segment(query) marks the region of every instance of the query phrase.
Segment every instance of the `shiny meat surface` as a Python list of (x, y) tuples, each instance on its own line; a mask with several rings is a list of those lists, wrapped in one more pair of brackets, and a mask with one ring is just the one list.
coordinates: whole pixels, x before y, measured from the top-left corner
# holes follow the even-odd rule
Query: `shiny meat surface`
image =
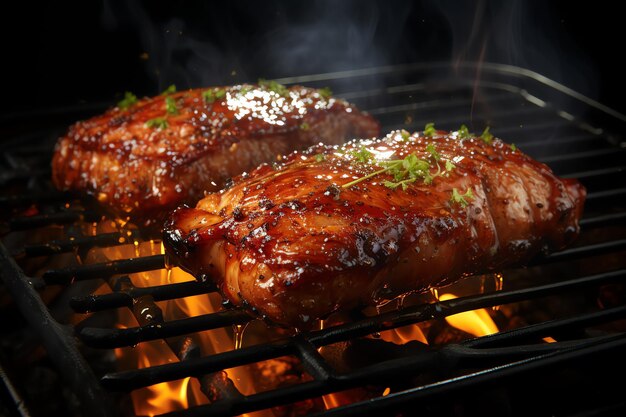
[(96, 117), (76, 123), (58, 141), (52, 161), (53, 182), (61, 190), (76, 190), (90, 194), (119, 213), (126, 213), (135, 218), (164, 218), (167, 213), (182, 203), (194, 204), (208, 192), (216, 191), (223, 187), (226, 180), (264, 162), (270, 162), (280, 155), (318, 143), (338, 144), (354, 138), (366, 138), (379, 136), (379, 125), (374, 119), (343, 100), (333, 98), (327, 92), (297, 86), (288, 88), (269, 82), (258, 85), (242, 85), (168, 93), (119, 105)]
[(173, 260), (198, 278), (215, 280), (223, 292), (235, 305), (248, 305), (260, 315), (278, 324), (303, 328), (335, 311), (376, 304), (404, 293), (448, 284), (469, 275), (496, 270), (526, 262), (538, 253), (559, 250), (577, 238), (586, 192), (582, 185), (575, 180), (557, 178), (548, 167), (496, 138), (486, 141), (478, 137), (465, 137), (459, 132), (437, 132), (428, 137), (423, 133), (396, 131), (381, 139), (353, 141), (340, 147), (315, 146), (302, 153), (293, 153), (279, 166), (262, 165), (247, 175), (236, 177), (233, 187), (209, 195), (192, 208), (178, 208), (166, 223), (164, 234), (166, 251)]

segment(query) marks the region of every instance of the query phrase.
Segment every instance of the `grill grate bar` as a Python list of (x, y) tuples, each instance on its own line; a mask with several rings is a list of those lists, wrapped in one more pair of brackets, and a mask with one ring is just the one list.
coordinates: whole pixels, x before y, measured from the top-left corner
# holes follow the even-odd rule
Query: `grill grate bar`
[(252, 410), (261, 410), (278, 405), (291, 403), (313, 397), (318, 397), (333, 392), (333, 388), (337, 385), (331, 381), (315, 381), (317, 380), (297, 385), (289, 386), (282, 388), (278, 396), (272, 391), (268, 391), (259, 393), (245, 397), (244, 401), (238, 403), (201, 405), (187, 410), (164, 414), (158, 417), (166, 416), (170, 417), (195, 415), (202, 416), (237, 416)]
[[(377, 106), (374, 108), (366, 108), (361, 106), (366, 111), (375, 116), (393, 113), (400, 113), (410, 111), (418, 110), (422, 111), (430, 109), (440, 110), (458, 107), (463, 111), (474, 102), (472, 97), (453, 100), (439, 99), (423, 101), (411, 101), (404, 104), (400, 104), (388, 106)], [(520, 100), (519, 96), (512, 96), (502, 94), (504, 95), (494, 96), (490, 97), (489, 102), (494, 104), (498, 103), (501, 104), (506, 103), (517, 104)], [(511, 107), (509, 106), (502, 106), (502, 108)]]
[(607, 200), (609, 201), (613, 200), (618, 201), (624, 201), (624, 197), (626, 196), (626, 187), (624, 188), (617, 188), (609, 190), (599, 191), (594, 191), (587, 194), (587, 202), (596, 205), (605, 204)]
[[(415, 130), (422, 130), (426, 124), (432, 122), (432, 118), (422, 118), (413, 120), (408, 123), (402, 119), (396, 121), (397, 117), (393, 120), (382, 120), (383, 131), (398, 129), (405, 129), (410, 131)], [(442, 117), (436, 117), (437, 122), (436, 127), (441, 129), (446, 127), (451, 130), (456, 130), (463, 124), (468, 124), (466, 113), (462, 114)], [(530, 107), (519, 112), (503, 111), (490, 114), (490, 119), (502, 118), (506, 116), (523, 115), (536, 117), (541, 116), (550, 117), (543, 108)], [(474, 121), (475, 123), (481, 121), (477, 117)], [(492, 129), (497, 133), (497, 125)]]
[(569, 318), (559, 319), (533, 324), (507, 331), (503, 331), (490, 335), (472, 339), (460, 343), (464, 346), (469, 347), (488, 347), (498, 344), (515, 342), (546, 337), (551, 336), (572, 330), (604, 323), (617, 319), (622, 318), (626, 315), (626, 306), (622, 306), (579, 315)]
[(109, 294), (75, 297), (70, 300), (70, 305), (75, 312), (80, 313), (94, 312), (108, 309), (124, 307), (132, 307), (134, 299), (145, 296), (150, 296), (156, 301), (163, 301), (181, 298), (213, 292), (217, 290), (216, 286), (210, 282), (189, 281), (187, 282), (177, 283), (144, 287), (138, 287), (122, 292), (114, 292)]
[(579, 161), (583, 159), (590, 158), (595, 158), (601, 156), (612, 155), (616, 153), (616, 150), (612, 147), (609, 148), (592, 150), (590, 151), (569, 153), (565, 153), (558, 155), (542, 157), (538, 157), (537, 159), (544, 163), (550, 164), (551, 165), (557, 162), (566, 161), (570, 160), (575, 159)]
[(308, 373), (317, 380), (324, 381), (328, 381), (332, 378), (334, 378), (334, 370), (328, 365), (327, 361), (323, 358), (314, 345), (301, 336), (297, 336), (292, 339), (297, 350), (298, 355), (300, 358)]
[(619, 213), (614, 213), (596, 216), (588, 218), (584, 218), (579, 222), (581, 227), (595, 227), (604, 226), (618, 222), (626, 219), (626, 212), (617, 212)]
[(83, 220), (89, 222), (100, 220), (102, 216), (99, 214), (92, 212), (81, 212), (68, 210), (55, 213), (20, 217), (13, 218), (9, 222), (9, 226), (11, 231), (27, 230), (47, 226), (54, 224), (68, 224)]
[(30, 180), (35, 177), (43, 178), (50, 175), (50, 170), (41, 169), (27, 170), (20, 169), (12, 172), (4, 172), (0, 173), (0, 186), (4, 186), (12, 182), (16, 181), (20, 181), (24, 182)]
[(150, 256), (124, 259), (101, 263), (97, 263), (59, 269), (54, 269), (46, 271), (43, 275), (44, 281), (48, 284), (57, 284), (66, 285), (76, 280), (83, 280), (104, 278), (108, 278), (118, 274), (126, 274), (163, 269), (165, 268), (165, 255), (152, 255)]
[(79, 249), (87, 250), (96, 247), (109, 247), (118, 245), (127, 244), (134, 239), (143, 238), (143, 232), (133, 230), (129, 232), (131, 234), (111, 233), (104, 233), (91, 236), (83, 236), (65, 240), (53, 240), (44, 244), (28, 245), (24, 246), (24, 254), (29, 257), (44, 256), (70, 252)]
[[(554, 132), (566, 128), (571, 128), (571, 122), (563, 119), (528, 124), (524, 123), (525, 124), (510, 125), (506, 126), (502, 125), (495, 126), (492, 132), (494, 135), (502, 138), (512, 136), (523, 134), (523, 137), (536, 137), (540, 131), (545, 130), (545, 131)], [(517, 141), (519, 138), (515, 138)]]
[(156, 417), (201, 416), (205, 416), (209, 415), (213, 417), (237, 416), (255, 410), (260, 410), (279, 405), (287, 404), (332, 393), (337, 384), (329, 381), (312, 381), (301, 384), (290, 386), (281, 389), (280, 394), (270, 391), (259, 393), (245, 397), (244, 401), (236, 403), (221, 403), (205, 405), (201, 405), (187, 410), (170, 412), (166, 414), (162, 414)]
[(626, 248), (626, 239), (620, 239), (611, 241), (566, 249), (529, 262), (532, 266), (556, 262), (565, 262), (575, 260), (584, 257), (590, 257), (611, 252), (615, 252)]
[(563, 136), (541, 140), (531, 140), (520, 142), (518, 147), (525, 151), (529, 148), (540, 148), (556, 146), (560, 147), (571, 144), (591, 143), (595, 145), (605, 143), (609, 144), (600, 136), (596, 136), (588, 133), (583, 133), (583, 134)]
[[(490, 119), (500, 119), (511, 116), (516, 115), (520, 117), (526, 116), (539, 117), (553, 117), (553, 112), (541, 107), (533, 106), (528, 107), (517, 108), (513, 110), (509, 108), (504, 108), (492, 111), (489, 114)], [(397, 116), (393, 116), (394, 113), (405, 113), (410, 110), (412, 110), (410, 105), (405, 106), (395, 106), (391, 108), (380, 108), (369, 112), (378, 117), (383, 125), (391, 122), (387, 119), (397, 119)], [(456, 126), (455, 130), (462, 124), (468, 124), (466, 109), (459, 109), (459, 113), (437, 118), (436, 127), (453, 125)], [(420, 119), (404, 125), (408, 127), (422, 127), (433, 120), (426, 119), (424, 115), (420, 113)]]
[(287, 339), (250, 347), (246, 347), (209, 356), (198, 358), (193, 358), (183, 362), (179, 362), (107, 374), (102, 377), (102, 383), (107, 389), (119, 391), (128, 391), (162, 382), (175, 380), (184, 378), (190, 375), (196, 375), (206, 373), (212, 373), (236, 367), (292, 354), (296, 352), (292, 341)]
[(228, 310), (169, 321), (161, 321), (157, 323), (151, 323), (137, 327), (133, 327), (121, 329), (117, 328), (112, 329), (106, 328), (85, 327), (78, 329), (77, 334), (81, 341), (89, 346), (97, 348), (113, 348), (137, 345), (142, 342), (179, 336), (191, 333), (219, 328), (231, 325), (244, 324), (253, 319), (244, 309), (235, 308)]
[(72, 193), (65, 193), (57, 191), (51, 192), (40, 192), (29, 194), (12, 195), (4, 196), (0, 196), (0, 207), (12, 207), (14, 208), (27, 206), (35, 204), (43, 204), (66, 201), (72, 198)]
[(626, 194), (626, 187), (624, 188), (620, 188), (601, 191), (594, 192), (590, 192), (587, 196), (587, 201), (597, 200), (610, 198), (622, 196), (622, 195)]
[[(444, 106), (471, 105), (473, 98), (469, 96), (465, 98), (457, 98), (453, 100), (428, 100), (427, 98), (417, 99), (411, 93), (426, 93), (427, 84), (422, 83), (411, 83), (391, 86), (383, 88), (372, 89), (343, 92), (338, 93), (336, 96), (348, 101), (354, 102), (362, 108), (365, 108), (361, 103), (369, 101), (362, 99), (372, 99), (376, 102), (380, 102), (381, 98), (386, 99), (390, 96), (396, 96), (391, 102), (396, 102), (405, 98), (412, 103), (429, 103), (428, 107), (441, 108), (440, 106)], [(488, 93), (488, 97), (484, 96), (480, 98), (490, 103), (495, 102), (519, 100), (521, 96), (516, 94), (512, 96), (509, 92), (496, 91)]]
[(585, 179), (602, 176), (617, 176), (618, 174), (626, 172), (626, 166), (617, 166), (615, 167), (611, 167), (598, 169), (594, 170), (584, 171), (562, 175), (563, 177), (568, 178), (576, 178)]

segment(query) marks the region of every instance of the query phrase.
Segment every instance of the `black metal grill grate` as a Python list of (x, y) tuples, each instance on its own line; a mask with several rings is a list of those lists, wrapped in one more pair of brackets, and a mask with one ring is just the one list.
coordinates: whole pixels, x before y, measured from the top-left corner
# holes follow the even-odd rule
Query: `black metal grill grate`
[[(492, 132), (553, 168), (558, 175), (579, 178), (589, 190), (581, 237), (575, 247), (536, 260), (526, 269), (505, 271), (504, 288), (445, 301), (415, 304), (373, 315), (355, 313), (349, 322), (303, 334), (289, 335), (212, 355), (200, 355), (188, 334), (245, 324), (252, 319), (245, 311), (227, 305), (220, 311), (180, 318), (163, 318), (156, 303), (216, 291), (213, 285), (202, 281), (135, 287), (129, 274), (166, 268), (164, 255), (139, 256), (100, 263), (82, 263), (89, 249), (155, 238), (148, 231), (136, 230), (90, 234), (85, 232), (85, 226), (108, 216), (92, 203), (65, 206), (76, 197), (51, 191), (48, 166), (54, 136), (24, 140), (25, 135), (4, 144), (0, 170), (0, 204), (7, 220), (4, 225), (5, 246), (12, 235), (52, 227), (60, 235), (42, 242), (19, 245), (11, 251), (0, 245), (0, 264), (3, 281), (28, 323), (40, 334), (50, 357), (79, 395), (82, 410), (90, 415), (115, 415), (121, 412), (106, 399), (114, 392), (123, 392), (191, 376), (198, 379), (204, 393), (215, 402), (167, 415), (238, 415), (360, 387), (393, 386), (391, 393), (322, 412), (326, 415), (359, 415), (394, 411), (402, 414), (416, 406), (426, 414), (453, 414), (460, 403), (466, 407), (463, 415), (471, 415), (471, 395), (480, 397), (479, 390), (508, 384), (506, 408), (509, 415), (525, 415), (535, 401), (524, 403), (512, 391), (524, 391), (519, 379), (528, 376), (541, 381), (564, 367), (597, 377), (588, 367), (612, 367), (613, 373), (624, 368), (618, 352), (626, 347), (626, 327), (619, 321), (626, 319), (626, 297), (615, 297), (598, 308), (601, 290), (626, 280), (626, 187), (626, 154), (619, 133), (626, 125), (626, 118), (538, 75), (519, 69), (495, 65), (468, 65), (452, 70), (446, 65), (412, 65), (293, 78), (278, 81), (320, 87), (325, 86), (379, 118), (384, 131), (394, 129), (421, 130), (427, 122), (435, 122), (438, 128), (454, 130), (464, 123), (477, 132), (490, 125)], [(508, 331), (455, 343), (424, 345), (412, 342), (390, 348), (385, 342), (365, 337), (379, 332), (421, 322), (436, 322), (460, 312), (511, 304), (532, 303), (580, 304), (566, 314), (552, 314)], [(244, 396), (230, 381), (218, 378), (222, 370), (286, 356), (296, 356), (310, 378), (292, 385)], [(90, 347), (103, 351), (153, 340), (165, 340), (180, 361), (163, 365), (124, 371), (95, 372), (82, 351)], [(567, 386), (567, 396), (557, 386), (551, 394), (556, 404), (545, 410), (566, 415), (585, 410), (598, 411), (624, 409), (624, 402), (609, 386), (602, 395), (590, 392), (584, 401), (574, 401), (566, 377), (555, 383)], [(364, 350), (391, 349), (392, 355), (340, 373), (318, 349), (345, 341)], [(76, 290), (62, 300), (86, 319), (67, 330), (68, 320), (57, 317), (40, 295), (44, 290), (57, 287)], [(123, 329), (98, 325), (96, 318), (118, 308), (133, 308), (140, 326)], [(49, 259), (73, 253), (79, 261), (31, 274), (24, 271), (26, 259)], [(90, 293), (104, 280), (114, 290), (97, 296)], [(498, 393), (486, 401), (489, 409), (497, 409)], [(557, 338), (553, 344), (540, 341), (547, 336)], [(95, 283), (81, 288), (79, 283)]]

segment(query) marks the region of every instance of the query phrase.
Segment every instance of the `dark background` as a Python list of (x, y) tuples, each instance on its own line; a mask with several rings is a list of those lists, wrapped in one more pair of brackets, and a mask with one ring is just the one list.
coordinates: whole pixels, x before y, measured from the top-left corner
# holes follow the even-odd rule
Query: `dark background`
[(45, 109), (59, 109), (67, 106), (112, 103), (127, 90), (140, 95), (156, 94), (173, 82), (179, 89), (269, 78), (411, 62), (440, 61), (460, 62), (482, 60), (522, 66), (543, 74), (624, 113), (622, 68), (617, 62), (622, 55), (623, 19), (618, 2), (587, 2), (579, 6), (567, 1), (485, 1), (481, 2), (388, 0), (384, 1), (243, 1), (211, 2), (210, 1), (127, 1), (46, 2), (40, 6), (25, 2), (2, 16), (3, 78), (4, 100), (0, 100), (4, 117)]

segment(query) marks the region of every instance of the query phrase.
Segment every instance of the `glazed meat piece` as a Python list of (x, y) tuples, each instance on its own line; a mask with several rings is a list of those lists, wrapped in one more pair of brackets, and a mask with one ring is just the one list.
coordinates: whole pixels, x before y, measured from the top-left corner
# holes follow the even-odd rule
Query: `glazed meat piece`
[(227, 179), (293, 150), (302, 149), (319, 142), (339, 144), (355, 137), (376, 137), (379, 133), (378, 122), (345, 101), (331, 97), (328, 91), (311, 89), (298, 86), (288, 88), (274, 82), (263, 82), (258, 85), (245, 85), (164, 93), (160, 96), (138, 100), (131, 95), (104, 114), (74, 124), (57, 143), (52, 163), (53, 181), (60, 190), (76, 190), (90, 194), (119, 213), (126, 213), (135, 218), (160, 218), (182, 203), (194, 204), (208, 192), (220, 190)]
[(237, 305), (248, 305), (262, 316), (278, 324), (303, 328), (334, 311), (374, 304), (401, 294), (447, 284), (469, 275), (496, 270), (526, 262), (537, 254), (562, 249), (577, 237), (586, 191), (577, 180), (558, 179), (547, 167), (497, 138), (473, 136), (463, 132), (433, 131), (423, 133), (393, 132), (383, 139), (354, 141), (340, 147), (315, 146), (303, 153), (293, 153), (278, 167), (263, 165), (250, 173), (236, 178), (232, 187), (209, 195), (192, 208), (181, 207), (174, 212), (166, 223), (164, 237), (166, 250), (176, 263), (199, 278), (215, 280), (225, 296)]

